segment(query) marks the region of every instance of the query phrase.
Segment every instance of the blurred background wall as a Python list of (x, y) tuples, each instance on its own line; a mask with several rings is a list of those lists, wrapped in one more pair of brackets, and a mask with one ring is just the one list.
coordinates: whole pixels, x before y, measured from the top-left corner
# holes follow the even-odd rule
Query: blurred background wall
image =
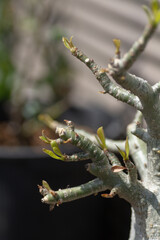
[[(150, 1), (142, 0), (137, 0), (133, 1), (129, 0), (116, 0), (112, 1), (106, 0), (59, 0), (57, 3), (61, 16), (66, 17), (57, 24), (64, 28), (67, 36), (74, 36), (73, 41), (77, 47), (84, 51), (89, 57), (94, 59), (97, 63), (103, 67), (106, 67), (108, 62), (114, 55), (114, 47), (111, 39), (118, 38), (121, 40), (121, 51), (123, 55), (141, 34), (147, 21), (146, 15), (141, 7), (144, 4), (149, 4)], [(81, 63), (76, 60), (67, 53), (68, 56), (71, 62), (76, 68), (76, 75), (74, 83), (74, 87), (70, 95), (70, 99), (72, 100), (77, 104), (83, 105), (87, 103), (92, 104), (98, 104), (114, 114), (122, 110), (126, 109), (126, 105), (115, 100), (108, 96), (101, 96), (97, 90), (101, 90), (99, 85), (86, 67)], [(160, 27), (152, 39), (149, 43), (145, 51), (133, 66), (131, 72), (147, 80), (153, 84), (159, 80), (160, 53), (159, 55)]]

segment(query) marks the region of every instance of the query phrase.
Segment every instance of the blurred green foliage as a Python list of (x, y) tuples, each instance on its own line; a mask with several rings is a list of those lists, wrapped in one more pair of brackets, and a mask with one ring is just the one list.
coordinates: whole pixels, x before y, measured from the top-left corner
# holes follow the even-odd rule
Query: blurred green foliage
[[(70, 73), (71, 71), (67, 60), (59, 46), (61, 43), (62, 35), (64, 35), (61, 29), (58, 28), (55, 23), (54, 18), (57, 19), (57, 14), (55, 17), (51, 9), (50, 4), (52, 7), (54, 3), (51, 1), (48, 6), (44, 3), (44, 8), (40, 6), (38, 1), (22, 0), (20, 5), (15, 5), (20, 3), (13, 0), (1, 0), (0, 3), (0, 104), (8, 103), (12, 106), (8, 109), (14, 109), (14, 115), (16, 113), (19, 119), (29, 119), (36, 116), (67, 96), (70, 89)], [(36, 54), (45, 65), (45, 72), (41, 76), (39, 73), (36, 79), (30, 74), (34, 69), (34, 61), (32, 58), (38, 59), (33, 55)], [(26, 39), (30, 39), (30, 48), (34, 50), (31, 56), (27, 56), (26, 43)], [(15, 52), (18, 53), (22, 52), (23, 58), (15, 59)], [(45, 89), (49, 89), (50, 96), (45, 97)], [(51, 23), (49, 19), (54, 19)], [(28, 86), (24, 83), (28, 81)], [(9, 112), (9, 116), (13, 115)], [(30, 88), (32, 90), (28, 93)]]
[(9, 0), (1, 0), (0, 3), (0, 102), (3, 102), (9, 99), (10, 99), (12, 91), (13, 83), (13, 77), (15, 70), (11, 59), (11, 55), (10, 50), (13, 43), (12, 34), (13, 29), (12, 18), (12, 12), (10, 6)]

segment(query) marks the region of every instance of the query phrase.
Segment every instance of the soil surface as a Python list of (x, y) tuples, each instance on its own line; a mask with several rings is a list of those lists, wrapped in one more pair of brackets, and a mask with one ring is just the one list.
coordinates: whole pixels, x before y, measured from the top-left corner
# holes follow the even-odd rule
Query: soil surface
[(3, 146), (44, 146), (45, 144), (39, 138), (42, 134), (42, 130), (45, 130), (46, 135), (53, 138), (54, 137), (53, 134), (50, 133), (53, 132), (49, 129), (45, 127), (41, 127), (37, 129), (31, 134), (28, 135), (30, 136), (23, 136), (23, 135), (20, 131), (19, 127), (14, 124), (11, 122), (0, 122), (0, 145)]

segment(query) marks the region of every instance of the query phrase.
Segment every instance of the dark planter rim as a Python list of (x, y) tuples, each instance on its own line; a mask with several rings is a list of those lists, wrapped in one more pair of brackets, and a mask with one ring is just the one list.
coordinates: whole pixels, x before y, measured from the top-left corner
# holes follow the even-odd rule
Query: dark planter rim
[(10, 159), (16, 160), (23, 159), (31, 159), (36, 158), (34, 159), (41, 158), (45, 158), (46, 156), (47, 155), (43, 153), (42, 148), (41, 146), (33, 146), (35, 147), (27, 146), (0, 146), (0, 158), (1, 160)]

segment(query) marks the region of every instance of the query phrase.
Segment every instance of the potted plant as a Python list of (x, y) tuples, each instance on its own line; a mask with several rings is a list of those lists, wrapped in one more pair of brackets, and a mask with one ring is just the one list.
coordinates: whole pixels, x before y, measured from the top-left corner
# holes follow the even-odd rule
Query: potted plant
[[(149, 82), (128, 72), (130, 68), (142, 52), (156, 29), (160, 21), (160, 6), (158, 0), (152, 0), (150, 7), (143, 6), (148, 18), (148, 22), (140, 38), (136, 41), (125, 55), (121, 57), (121, 43), (119, 39), (114, 39), (115, 51), (115, 55), (106, 68), (102, 68), (75, 46), (72, 39), (63, 38), (64, 45), (71, 53), (75, 57), (87, 66), (92, 72), (104, 90), (103, 94), (108, 93), (116, 99), (128, 104), (137, 110), (134, 120), (127, 126), (127, 136), (125, 141), (116, 142), (105, 138), (103, 127), (97, 128), (96, 138), (91, 134), (76, 128), (71, 120), (65, 120), (66, 126), (54, 121), (47, 119), (46, 123), (53, 128), (58, 136), (56, 139), (51, 139), (44, 132), (40, 138), (46, 143), (51, 146), (51, 150), (45, 148), (43, 151), (53, 158), (65, 162), (73, 162), (90, 160), (86, 167), (87, 171), (95, 177), (92, 180), (76, 186), (59, 189), (50, 187), (47, 181), (42, 180), (42, 186), (39, 186), (39, 192), (43, 195), (42, 202), (48, 204), (51, 211), (57, 206), (63, 205), (63, 203), (72, 201), (101, 193), (102, 198), (113, 198), (117, 195), (125, 200), (131, 205), (132, 209), (131, 229), (129, 237), (130, 240), (143, 240), (160, 239), (160, 233), (159, 229), (160, 223), (160, 196), (159, 192), (160, 180), (160, 142), (159, 111), (160, 99), (159, 101), (160, 86), (159, 82), (152, 86)], [(61, 151), (60, 146), (68, 143), (80, 148), (82, 151), (75, 154), (69, 155)], [(91, 229), (94, 233), (98, 227), (98, 220), (95, 227)], [(113, 222), (113, 231), (117, 231), (117, 227)], [(106, 216), (110, 221), (112, 217), (107, 212)], [(114, 154), (119, 151), (121, 159)], [(143, 125), (143, 117), (146, 123), (146, 129)], [(104, 231), (106, 231), (105, 237), (107, 237), (107, 226)], [(67, 219), (68, 222), (72, 217), (71, 215)], [(97, 207), (94, 205), (93, 213)], [(118, 239), (123, 239), (121, 234)], [(71, 225), (71, 231), (75, 227)], [(80, 228), (78, 234), (83, 229)], [(110, 237), (107, 239), (114, 239)]]

